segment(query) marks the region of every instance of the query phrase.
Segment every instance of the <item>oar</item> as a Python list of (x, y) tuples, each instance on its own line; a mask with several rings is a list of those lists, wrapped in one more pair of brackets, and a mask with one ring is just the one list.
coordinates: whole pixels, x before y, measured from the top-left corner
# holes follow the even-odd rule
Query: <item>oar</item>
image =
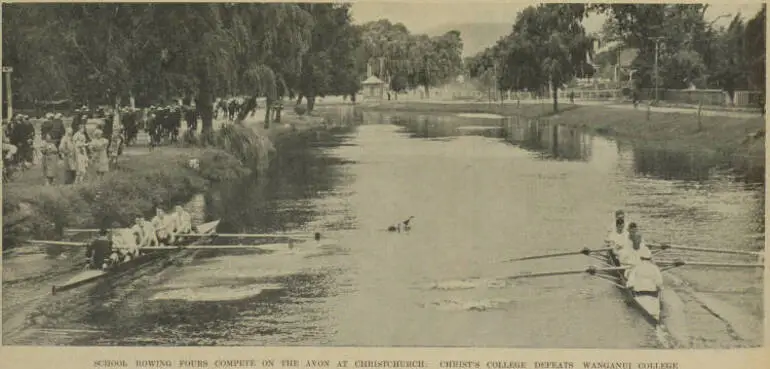
[(85, 246), (89, 243), (83, 242), (78, 242), (60, 241), (38, 240), (28, 240), (24, 242), (35, 244), (57, 245), (62, 246)]
[(589, 255), (592, 253), (601, 252), (605, 252), (611, 250), (610, 248), (594, 249), (585, 248), (579, 251), (564, 252), (548, 254), (538, 255), (517, 258), (507, 259), (502, 262), (510, 262), (528, 260), (548, 258), (582, 254), (585, 255)]
[(312, 234), (303, 233), (285, 234), (263, 234), (247, 233), (239, 234), (217, 233), (210, 234), (202, 233), (193, 233), (189, 234), (183, 234), (180, 236), (189, 237), (207, 237), (240, 238), (309, 238), (320, 237), (320, 233)]
[(546, 272), (536, 273), (522, 274), (505, 277), (505, 279), (516, 279), (536, 277), (554, 276), (563, 275), (578, 274), (587, 273), (591, 275), (594, 275), (599, 272), (603, 272), (620, 271), (628, 269), (630, 267), (620, 267), (598, 268), (594, 266), (590, 266), (590, 267), (583, 269), (560, 271)]
[(272, 243), (274, 244), (250, 245), (204, 245), (172, 246), (139, 247), (138, 250), (145, 251), (179, 250), (184, 249), (196, 250), (211, 249), (260, 249), (272, 251), (275, 246), (281, 246), (285, 245), (288, 250), (290, 245), (287, 243)]
[(750, 251), (736, 250), (728, 250), (711, 248), (693, 247), (679, 245), (661, 244), (651, 244), (647, 246), (650, 248), (657, 248), (661, 250), (673, 249), (690, 251), (709, 252), (714, 253), (729, 254), (744, 255), (757, 256), (761, 256), (765, 253), (761, 252)]
[(670, 266), (670, 267), (689, 266), (719, 267), (749, 268), (764, 268), (764, 264), (756, 263), (722, 263), (700, 262), (694, 262), (678, 260), (661, 260), (656, 262), (656, 264)]

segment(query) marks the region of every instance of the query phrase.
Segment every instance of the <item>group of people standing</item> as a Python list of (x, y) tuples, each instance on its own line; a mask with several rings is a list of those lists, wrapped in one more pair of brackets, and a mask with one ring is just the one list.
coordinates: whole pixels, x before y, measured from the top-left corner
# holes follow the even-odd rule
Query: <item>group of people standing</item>
[(114, 229), (110, 233), (106, 228), (101, 230), (99, 235), (88, 247), (86, 256), (92, 269), (106, 269), (131, 260), (140, 255), (141, 249), (160, 246), (177, 244), (186, 234), (190, 234), (193, 230), (190, 214), (180, 206), (176, 206), (171, 213), (166, 213), (160, 208), (156, 208), (156, 215), (149, 221), (140, 216), (136, 218), (134, 225), (129, 228), (122, 228)]
[(625, 219), (625, 212), (618, 209), (615, 213), (615, 223), (605, 239), (605, 243), (611, 250), (622, 266), (628, 267), (625, 272), (628, 288), (638, 295), (648, 295), (657, 296), (663, 287), (663, 278), (660, 270), (652, 260), (652, 253), (645, 243), (636, 223), (634, 222), (627, 223)]

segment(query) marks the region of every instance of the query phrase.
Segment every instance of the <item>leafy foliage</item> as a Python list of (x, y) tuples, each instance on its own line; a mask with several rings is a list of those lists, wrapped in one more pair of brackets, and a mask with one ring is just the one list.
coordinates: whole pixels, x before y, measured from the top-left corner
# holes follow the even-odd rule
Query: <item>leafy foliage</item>
[[(545, 4), (535, 7), (528, 7), (519, 14), (510, 34), (502, 39), (497, 44), (481, 53), (471, 60), (470, 75), (486, 81), (495, 80), (490, 82), (501, 89), (542, 91), (549, 86), (553, 94), (553, 110), (558, 111), (558, 89), (575, 77), (585, 73), (585, 59), (592, 51), (593, 39), (587, 35), (581, 23), (587, 8), (582, 4)], [(489, 76), (494, 69), (495, 75)]]

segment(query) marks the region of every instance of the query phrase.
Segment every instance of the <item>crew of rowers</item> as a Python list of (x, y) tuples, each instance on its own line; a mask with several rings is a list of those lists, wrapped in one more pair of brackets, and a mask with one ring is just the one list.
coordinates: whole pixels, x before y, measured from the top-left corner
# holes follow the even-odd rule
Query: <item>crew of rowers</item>
[(118, 228), (109, 233), (106, 229), (100, 230), (99, 236), (89, 245), (86, 255), (92, 269), (106, 269), (122, 263), (127, 262), (140, 255), (141, 249), (175, 244), (187, 234), (193, 232), (191, 217), (181, 206), (176, 206), (173, 212), (167, 213), (157, 207), (155, 217), (148, 221), (142, 217), (137, 217), (133, 226), (129, 228)]
[(635, 295), (641, 295), (658, 296), (663, 287), (663, 278), (660, 270), (652, 260), (652, 253), (645, 244), (642, 236), (638, 231), (638, 226), (634, 222), (626, 223), (624, 210), (616, 210), (615, 215), (615, 224), (609, 232), (605, 242), (607, 246), (612, 248), (612, 252), (619, 261), (622, 266), (629, 268), (624, 271), (627, 281), (626, 286), (633, 291)]

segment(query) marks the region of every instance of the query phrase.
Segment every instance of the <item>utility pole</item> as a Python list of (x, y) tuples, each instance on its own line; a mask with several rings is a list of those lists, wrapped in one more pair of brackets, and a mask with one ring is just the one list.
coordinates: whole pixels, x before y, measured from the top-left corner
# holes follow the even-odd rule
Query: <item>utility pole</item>
[(12, 100), (11, 75), (13, 68), (4, 66), (2, 68), (2, 73), (4, 74), (5, 80), (4, 93), (6, 97), (7, 105), (7, 119), (11, 119), (13, 117)]
[(658, 65), (659, 53), (659, 43), (664, 37), (657, 37), (653, 39), (655, 43), (654, 69), (655, 80), (654, 93), (654, 101), (656, 105), (659, 100), (659, 69)]

